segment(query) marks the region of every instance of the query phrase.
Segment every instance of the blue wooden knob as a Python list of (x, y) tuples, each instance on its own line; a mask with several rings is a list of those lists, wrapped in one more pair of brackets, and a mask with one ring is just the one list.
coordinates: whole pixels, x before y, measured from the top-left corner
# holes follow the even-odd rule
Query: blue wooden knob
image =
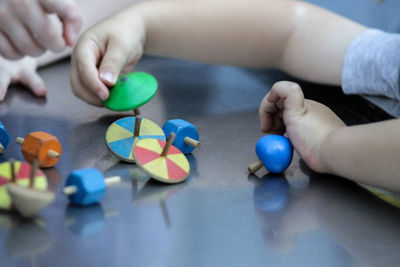
[(2, 147), (0, 147), (0, 154), (6, 149), (10, 141), (10, 137), (3, 124), (0, 121), (0, 143)]
[[(167, 139), (172, 131), (176, 134), (176, 136), (173, 145), (179, 149), (183, 154), (190, 154), (197, 146), (193, 142), (194, 140), (198, 144), (199, 139), (199, 135), (195, 127), (190, 123), (184, 120), (180, 119), (174, 119), (167, 121), (164, 125), (162, 129), (164, 132)], [(189, 140), (185, 139), (187, 136)], [(192, 142), (189, 141), (191, 138)]]
[(262, 162), (268, 171), (272, 173), (281, 173), (285, 171), (289, 166), (291, 162), (293, 154), (293, 148), (288, 138), (280, 135), (266, 135), (258, 140), (256, 147), (256, 153), (259, 158)]
[[(69, 175), (67, 179), (66, 186), (64, 189), (64, 193), (69, 194), (69, 198), (72, 203), (78, 205), (84, 206), (100, 202), (104, 198), (106, 186), (103, 174), (99, 170), (92, 168), (87, 168), (74, 171)], [(69, 186), (75, 186), (76, 188), (75, 192), (70, 194), (66, 192), (65, 188), (73, 188)]]

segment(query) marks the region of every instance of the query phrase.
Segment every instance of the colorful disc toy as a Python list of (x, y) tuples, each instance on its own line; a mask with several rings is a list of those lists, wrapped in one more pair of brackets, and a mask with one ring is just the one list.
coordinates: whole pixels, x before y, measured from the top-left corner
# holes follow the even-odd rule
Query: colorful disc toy
[(122, 118), (118, 120), (111, 124), (107, 130), (105, 139), (107, 146), (114, 155), (120, 159), (127, 162), (135, 163), (135, 159), (133, 151), (134, 146), (139, 140), (151, 138), (161, 140), (166, 140), (164, 133), (160, 127), (155, 123), (150, 120), (137, 116), (135, 117), (128, 117)]
[[(12, 202), (9, 194), (7, 190), (5, 185), (11, 182), (12, 178), (11, 171), (11, 162), (5, 162), (0, 164), (0, 209), (6, 210), (10, 210), (12, 207)], [(16, 184), (28, 187), (30, 182), (31, 165), (27, 163), (23, 162), (16, 161), (14, 164), (15, 172)], [(33, 185), (33, 188), (40, 190), (46, 190), (48, 187), (47, 179), (43, 172), (37, 169)]]
[(134, 148), (134, 152), (136, 159), (136, 164), (142, 168), (147, 173), (153, 178), (161, 182), (168, 183), (176, 183), (184, 181), (188, 176), (190, 169), (188, 161), (182, 152), (174, 146), (170, 144), (169, 148), (164, 155), (165, 147), (168, 146), (167, 142), (155, 139), (145, 139), (139, 141)]

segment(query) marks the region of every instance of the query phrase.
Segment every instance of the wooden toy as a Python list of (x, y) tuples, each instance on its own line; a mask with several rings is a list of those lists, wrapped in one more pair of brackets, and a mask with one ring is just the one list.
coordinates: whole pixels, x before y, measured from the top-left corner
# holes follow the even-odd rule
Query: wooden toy
[(25, 139), (17, 136), (16, 142), (22, 146), (22, 153), (24, 157), (28, 162), (32, 163), (36, 159), (38, 159), (40, 163), (40, 167), (51, 167), (55, 165), (58, 161), (61, 156), (62, 152), (62, 148), (60, 143), (58, 139), (54, 136), (45, 132), (31, 132)]
[(7, 147), (10, 141), (10, 137), (3, 124), (0, 121), (0, 154), (2, 154)]
[(135, 117), (136, 116), (141, 115), (139, 108), (135, 108), (133, 111)]
[(138, 141), (142, 139), (151, 138), (162, 140), (166, 140), (164, 133), (160, 127), (156, 124), (150, 120), (143, 118), (139, 115), (135, 117), (128, 117), (122, 118), (114, 122), (107, 130), (105, 139), (107, 146), (112, 153), (117, 157), (122, 160), (128, 162), (135, 163), (135, 160), (133, 152), (133, 148)]
[(125, 111), (134, 109), (143, 105), (149, 101), (156, 94), (158, 86), (156, 79), (151, 75), (146, 73), (140, 72), (134, 72), (132, 73), (124, 74), (119, 77), (114, 87), (110, 91), (110, 95), (108, 99), (102, 104), (109, 109), (116, 111)]
[(175, 137), (175, 133), (171, 133), (167, 142), (155, 139), (144, 139), (137, 142), (134, 148), (134, 153), (136, 160), (136, 164), (140, 167), (153, 178), (161, 182), (168, 183), (176, 183), (184, 181), (188, 176), (190, 169), (188, 161), (182, 152), (172, 145), (173, 141)]
[(119, 183), (122, 179), (118, 176), (109, 177), (105, 179), (102, 173), (98, 170), (94, 168), (85, 168), (83, 169), (76, 170), (69, 175), (67, 179), (66, 185), (63, 190), (64, 194), (69, 196), (70, 201), (74, 204), (84, 206), (100, 202), (103, 198), (105, 194), (106, 187)]
[(172, 131), (177, 135), (173, 144), (176, 147), (184, 154), (188, 154), (192, 152), (196, 148), (200, 148), (199, 135), (195, 127), (190, 123), (184, 120), (180, 119), (173, 119), (166, 122), (162, 128), (167, 139)]
[[(15, 181), (16, 184), (27, 187), (30, 186), (31, 180), (30, 178), (31, 168), (30, 164), (22, 162), (14, 161), (14, 172), (11, 171), (12, 167), (12, 162), (5, 162), (0, 164), (0, 209), (9, 210), (13, 207), (11, 198), (7, 190), (6, 185), (11, 182)], [(33, 184), (33, 188), (42, 191), (47, 190), (48, 186), (47, 180), (45, 175), (39, 170), (37, 170)]]
[(249, 165), (248, 169), (250, 173), (254, 173), (258, 170), (264, 165), (269, 172), (274, 173), (281, 173), (285, 171), (289, 166), (291, 162), (293, 154), (293, 148), (288, 138), (280, 135), (267, 135), (260, 138), (256, 145), (256, 154), (260, 160)]
[[(38, 190), (34, 188), (34, 183), (37, 176), (38, 169), (39, 163), (36, 158), (30, 168), (29, 183), (28, 187), (20, 185), (14, 182), (7, 184), (7, 189), (12, 201), (16, 208), (23, 217), (32, 217), (49, 204), (54, 201), (54, 193), (46, 190)], [(14, 164), (15, 163), (11, 162), (11, 172), (12, 180), (15, 181), (15, 175)], [(39, 173), (39, 178), (44, 174)]]

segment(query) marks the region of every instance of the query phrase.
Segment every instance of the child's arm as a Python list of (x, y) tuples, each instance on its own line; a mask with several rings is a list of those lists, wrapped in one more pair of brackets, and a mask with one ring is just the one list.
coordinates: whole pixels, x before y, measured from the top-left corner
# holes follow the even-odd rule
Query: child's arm
[(273, 67), (281, 69), (293, 75), (312, 81), (340, 85), (343, 61), (346, 50), (351, 41), (365, 28), (360, 25), (326, 10), (303, 2), (282, 0), (247, 0), (216, 0), (189, 1), (152, 1), (133, 6), (111, 17), (88, 30), (80, 39), (73, 55), (71, 79), (75, 94), (92, 104), (101, 104), (100, 100), (108, 98), (108, 90), (105, 85), (112, 86), (122, 69), (127, 70), (135, 64), (143, 52), (150, 54), (213, 63), (255, 67)]
[(262, 132), (268, 132), (272, 130), (286, 131), (287, 134), (296, 150), (309, 167), (318, 172), (330, 173), (348, 178), (358, 182), (366, 183), (394, 191), (400, 191), (400, 143), (399, 139), (400, 133), (400, 119), (386, 121), (356, 126), (346, 127), (342, 121), (327, 107), (314, 101), (304, 99), (301, 89), (297, 84), (289, 82), (280, 82), (275, 84), (260, 105), (259, 112)]

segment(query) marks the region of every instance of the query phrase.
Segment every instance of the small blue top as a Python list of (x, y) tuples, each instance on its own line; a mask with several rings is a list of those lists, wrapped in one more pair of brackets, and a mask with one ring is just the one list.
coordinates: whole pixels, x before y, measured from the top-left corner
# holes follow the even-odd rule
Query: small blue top
[(291, 162), (293, 154), (293, 148), (288, 138), (280, 135), (266, 135), (258, 140), (256, 147), (256, 153), (259, 158), (263, 163), (267, 170), (272, 173), (281, 173), (285, 171), (289, 166)]

